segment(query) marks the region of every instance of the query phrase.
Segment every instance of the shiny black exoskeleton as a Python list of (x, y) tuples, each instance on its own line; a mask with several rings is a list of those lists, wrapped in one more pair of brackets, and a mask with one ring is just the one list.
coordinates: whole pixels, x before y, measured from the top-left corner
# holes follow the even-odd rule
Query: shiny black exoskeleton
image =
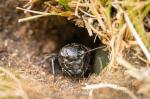
[(85, 54), (85, 52), (86, 52), (90, 49), (81, 44), (71, 43), (73, 44), (69, 44), (65, 46), (60, 50), (58, 60), (60, 66), (61, 66), (63, 73), (70, 75), (68, 76), (83, 77), (85, 72), (89, 69), (90, 65), (90, 54), (88, 53)]
[(58, 54), (56, 54), (54, 53), (50, 55), (50, 56), (52, 63), (52, 70), (54, 77), (55, 75), (55, 64), (58, 64), (60, 66), (63, 73), (72, 77), (78, 77), (76, 78), (84, 77), (85, 72), (90, 68), (90, 53), (86, 52), (90, 49), (85, 46), (81, 44), (75, 43), (71, 43), (73, 44), (69, 44), (61, 48)]
[(87, 77), (87, 71), (91, 71), (91, 57), (90, 52), (91, 52), (98, 49), (102, 48), (105, 46), (100, 47), (102, 46), (93, 49), (89, 49), (89, 48), (81, 44), (75, 43), (71, 43), (73, 44), (69, 44), (61, 48), (58, 54), (54, 53), (50, 54), (46, 59), (46, 60), (50, 58), (51, 59), (52, 73), (53, 73), (54, 79), (55, 81), (55, 69), (57, 65), (60, 67), (63, 73), (71, 77), (82, 78), (80, 77), (85, 77), (85, 73)]

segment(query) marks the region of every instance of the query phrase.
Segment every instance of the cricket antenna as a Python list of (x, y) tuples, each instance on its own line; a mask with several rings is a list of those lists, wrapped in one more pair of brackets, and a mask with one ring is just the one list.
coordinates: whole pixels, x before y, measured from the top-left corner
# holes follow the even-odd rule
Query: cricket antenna
[(81, 55), (81, 56), (90, 52), (94, 51), (98, 49), (105, 48), (107, 46), (102, 46), (98, 47), (91, 49), (87, 51), (82, 54)]

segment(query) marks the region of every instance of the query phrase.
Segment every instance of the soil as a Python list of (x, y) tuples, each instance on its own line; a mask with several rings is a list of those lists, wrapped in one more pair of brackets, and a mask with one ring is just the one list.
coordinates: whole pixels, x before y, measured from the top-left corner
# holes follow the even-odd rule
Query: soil
[[(102, 83), (110, 83), (115, 84), (129, 88), (131, 90), (135, 90), (132, 86), (132, 82), (131, 78), (126, 75), (124, 69), (120, 67), (116, 70), (110, 71), (107, 70), (107, 66), (99, 75), (95, 75), (93, 73), (90, 77), (76, 81), (71, 78), (65, 76), (61, 74), (61, 72), (57, 74), (56, 78), (56, 82), (53, 82), (53, 75), (51, 74), (50, 63), (48, 62), (43, 64), (39, 64), (44, 58), (47, 55), (54, 52), (58, 52), (60, 48), (68, 43), (76, 42), (77, 43), (81, 43), (91, 48), (97, 47), (99, 43), (93, 44), (93, 37), (89, 37), (88, 33), (87, 33), (86, 29), (76, 27), (73, 22), (67, 21), (65, 18), (56, 16), (41, 18), (37, 20), (34, 20), (30, 22), (18, 23), (18, 19), (25, 17), (25, 14), (21, 11), (16, 10), (15, 7), (23, 5), (16, 0), (0, 0), (0, 33), (2, 37), (2, 41), (0, 55), (1, 62), (0, 63), (1, 66), (6, 66), (10, 68), (14, 68), (20, 74), (19, 78), (21, 81), (25, 90), (29, 96), (30, 99), (50, 99), (54, 98), (57, 99), (67, 99), (65, 98), (72, 99), (82, 99), (93, 98), (95, 99), (99, 98), (95, 96), (93, 97), (89, 95), (90, 91), (86, 90), (82, 90), (82, 87), (87, 84)], [(124, 93), (116, 92), (118, 95), (110, 94), (115, 91), (113, 90), (105, 92), (105, 95), (100, 95), (99, 99), (111, 99), (113, 96), (113, 99), (130, 99), (130, 97)]]

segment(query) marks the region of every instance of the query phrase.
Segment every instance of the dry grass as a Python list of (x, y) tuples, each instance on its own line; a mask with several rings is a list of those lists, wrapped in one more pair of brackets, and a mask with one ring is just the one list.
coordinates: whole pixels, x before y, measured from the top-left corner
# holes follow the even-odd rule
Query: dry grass
[(0, 67), (0, 98), (3, 99), (11, 99), (9, 98), (14, 99), (18, 99), (20, 98), (25, 99), (29, 99), (28, 96), (24, 90), (20, 81), (14, 74), (15, 73), (11, 73), (9, 70), (2, 67)]

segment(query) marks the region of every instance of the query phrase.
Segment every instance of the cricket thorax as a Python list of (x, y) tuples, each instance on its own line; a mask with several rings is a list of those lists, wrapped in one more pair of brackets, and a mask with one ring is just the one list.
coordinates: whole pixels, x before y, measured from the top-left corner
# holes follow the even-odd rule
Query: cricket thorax
[(83, 76), (86, 71), (89, 67), (90, 59), (90, 55), (89, 53), (85, 54), (84, 53), (89, 50), (88, 48), (83, 45), (74, 43), (73, 44), (69, 44), (63, 47), (60, 51), (59, 55), (60, 55), (59, 59), (59, 63), (62, 68), (63, 72), (64, 72), (70, 75), (71, 76)]

